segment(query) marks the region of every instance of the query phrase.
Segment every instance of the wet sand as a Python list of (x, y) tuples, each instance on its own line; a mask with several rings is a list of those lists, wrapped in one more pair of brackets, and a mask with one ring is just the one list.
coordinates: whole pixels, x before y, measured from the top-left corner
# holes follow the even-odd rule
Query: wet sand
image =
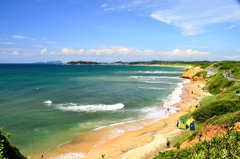
[[(139, 130), (125, 132), (123, 135), (113, 138), (106, 139), (106, 137), (109, 132), (108, 130), (104, 129), (102, 131), (98, 131), (98, 134), (94, 133), (85, 135), (78, 138), (72, 142), (49, 151), (35, 156), (33, 156), (30, 158), (40, 159), (42, 154), (43, 154), (45, 159), (52, 158), (79, 158), (88, 155), (82, 159), (102, 159), (102, 154), (106, 154), (104, 159), (137, 159), (143, 157), (147, 154), (157, 149), (162, 148), (166, 141), (169, 136), (175, 134), (179, 133), (184, 130), (177, 129), (176, 122), (179, 118), (179, 117), (192, 111), (195, 109), (195, 105), (199, 103), (203, 99), (204, 95), (207, 96), (210, 94), (204, 92), (198, 88), (200, 81), (192, 81), (189, 83), (183, 84), (182, 93), (180, 96), (182, 100), (180, 103), (180, 110), (177, 111), (177, 113), (171, 114), (166, 118), (144, 127)], [(94, 147), (96, 143), (96, 141), (100, 141), (102, 137), (105, 138), (103, 142), (106, 142), (100, 146), (93, 149), (88, 153), (90, 149)], [(175, 104), (170, 107), (177, 107), (177, 104)], [(189, 93), (185, 92), (188, 88)], [(191, 109), (189, 105), (191, 103), (192, 107)], [(199, 96), (198, 100), (194, 99)]]

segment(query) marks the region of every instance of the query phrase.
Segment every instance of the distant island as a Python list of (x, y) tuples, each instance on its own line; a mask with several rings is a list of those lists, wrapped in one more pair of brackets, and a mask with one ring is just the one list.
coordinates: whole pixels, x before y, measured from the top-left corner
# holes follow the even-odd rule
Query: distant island
[(48, 61), (46, 62), (33, 62), (33, 64), (50, 64), (60, 65), (64, 64), (60, 61)]

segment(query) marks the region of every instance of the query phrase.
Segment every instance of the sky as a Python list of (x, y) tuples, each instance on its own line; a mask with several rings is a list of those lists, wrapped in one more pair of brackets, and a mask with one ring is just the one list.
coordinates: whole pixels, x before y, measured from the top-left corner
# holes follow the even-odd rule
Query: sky
[(25, 63), (53, 61), (59, 60), (65, 62), (78, 60), (104, 62), (129, 61), (144, 61), (159, 60), (174, 61), (178, 60), (191, 61), (207, 60), (211, 61), (232, 60), (240, 60), (240, 1), (236, 0), (128, 0), (0, 0), (0, 63)]

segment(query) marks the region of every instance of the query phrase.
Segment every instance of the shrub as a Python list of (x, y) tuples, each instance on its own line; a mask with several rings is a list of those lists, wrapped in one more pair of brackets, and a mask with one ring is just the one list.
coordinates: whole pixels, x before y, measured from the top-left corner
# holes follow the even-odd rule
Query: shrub
[(235, 82), (235, 84), (225, 90), (220, 94), (216, 97), (216, 99), (221, 100), (229, 99), (233, 100), (237, 100), (239, 99), (237, 95), (236, 97), (236, 91), (239, 91), (240, 89), (240, 84), (239, 82)]
[(223, 90), (223, 89), (231, 86), (235, 84), (237, 82), (233, 81), (230, 81), (221, 74), (223, 73), (218, 73), (214, 75), (213, 74), (213, 78), (207, 82), (207, 85), (209, 85), (208, 87), (208, 91), (212, 94), (216, 95), (221, 93)]
[[(27, 157), (26, 157), (20, 153), (20, 152), (15, 146), (11, 145), (10, 144), (9, 140), (7, 139), (6, 135), (3, 134), (2, 129), (1, 127), (0, 130), (0, 147), (3, 147), (1, 148), (0, 149), (0, 157), (8, 159), (27, 159)], [(7, 137), (8, 136), (11, 134), (7, 133)]]
[(194, 77), (199, 75), (202, 74), (204, 80), (205, 78), (206, 80), (207, 75), (207, 71), (200, 71), (202, 72), (197, 72), (196, 74), (191, 77), (194, 78)]
[(192, 147), (173, 151), (174, 150), (169, 151), (165, 151), (154, 157), (153, 159), (172, 159), (189, 158), (193, 159), (212, 158), (230, 158), (237, 159), (240, 154), (239, 144), (240, 138), (240, 132), (236, 131), (231, 131), (233, 132), (229, 132), (229, 134), (223, 134), (223, 135), (219, 137), (215, 137), (209, 141), (204, 140), (206, 141), (195, 143)]
[(206, 122), (202, 125), (204, 126), (211, 125), (209, 124), (213, 125), (217, 125), (228, 124), (231, 126), (233, 126), (235, 123), (240, 122), (240, 111), (236, 111), (238, 112), (230, 113), (218, 116), (214, 116), (211, 118), (205, 121)]
[(216, 116), (225, 114), (231, 112), (235, 112), (239, 110), (240, 110), (240, 102), (238, 100), (234, 101), (230, 100), (223, 100), (219, 101), (216, 101), (208, 103), (205, 104), (200, 107), (193, 112), (192, 112), (191, 116), (197, 121), (204, 122), (208, 119), (216, 115)]

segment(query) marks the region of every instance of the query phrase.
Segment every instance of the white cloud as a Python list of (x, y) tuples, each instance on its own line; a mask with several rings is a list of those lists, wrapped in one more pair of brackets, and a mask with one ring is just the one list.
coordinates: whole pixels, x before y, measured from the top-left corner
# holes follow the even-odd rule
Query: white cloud
[(104, 8), (108, 6), (108, 4), (106, 3), (100, 6), (103, 8)]
[(213, 24), (217, 23), (230, 22), (235, 21), (240, 19), (240, 10), (238, 5), (232, 0), (227, 1), (223, 0), (213, 1), (203, 0), (199, 1), (195, 0), (181, 0), (173, 9), (169, 9), (157, 11), (151, 14), (152, 17), (158, 20), (168, 24), (174, 25), (182, 29), (184, 34), (189, 35), (193, 35), (208, 31), (204, 28), (206, 27)]
[(228, 30), (235, 27), (235, 25), (231, 25), (230, 27), (224, 29), (224, 30)]
[(15, 51), (11, 54), (15, 55), (19, 55), (18, 51)]
[(52, 55), (56, 53), (54, 52), (49, 53)]
[(235, 50), (239, 52), (240, 50), (240, 49)]
[(139, 14), (149, 15), (153, 18), (170, 25), (173, 25), (181, 29), (183, 34), (188, 35), (193, 35), (203, 33), (208, 31), (207, 27), (214, 24), (219, 23), (225, 23), (223, 22), (233, 23), (240, 20), (240, 13), (239, 4), (234, 0), (210, 0), (212, 1), (206, 0), (146, 0), (130, 0), (132, 1), (126, 0), (116, 1), (106, 0), (108, 5), (102, 9), (105, 11), (114, 11), (125, 10), (123, 11), (133, 10), (141, 13)]
[(61, 51), (61, 53), (67, 55), (72, 54), (76, 54), (81, 55), (85, 52), (84, 51), (83, 49), (77, 50), (67, 48), (63, 48)]
[(0, 42), (0, 44), (4, 44), (11, 45), (15, 43), (11, 42)]
[(199, 59), (206, 58), (210, 57), (211, 54), (209, 52), (205, 52), (193, 51), (192, 49), (184, 50), (175, 49), (175, 50), (167, 52), (160, 53), (160, 55), (168, 59)]
[(46, 47), (45, 49), (42, 49), (40, 53), (43, 54), (47, 52), (47, 51)]
[(11, 37), (16, 38), (24, 39), (28, 38), (28, 37), (17, 35), (15, 35)]
[(109, 55), (113, 53), (115, 51), (108, 49), (89, 49), (91, 50), (87, 50), (85, 54), (90, 55), (95, 55), (108, 54)]
[(118, 46), (114, 46), (116, 47), (103, 48), (97, 49), (92, 49), (88, 50), (83, 54), (86, 55), (100, 55), (108, 57), (128, 58), (134, 59), (136, 58), (144, 60), (149, 59), (147, 60), (152, 60), (156, 59), (160, 60), (179, 60), (179, 59), (183, 60), (187, 60), (210, 59), (208, 58), (212, 55), (208, 52), (204, 52), (194, 51), (192, 49), (184, 50), (174, 49), (176, 50), (166, 52), (150, 50), (141, 50), (134, 48), (130, 48)]
[(36, 39), (35, 39), (31, 39), (29, 40), (36, 41)]

